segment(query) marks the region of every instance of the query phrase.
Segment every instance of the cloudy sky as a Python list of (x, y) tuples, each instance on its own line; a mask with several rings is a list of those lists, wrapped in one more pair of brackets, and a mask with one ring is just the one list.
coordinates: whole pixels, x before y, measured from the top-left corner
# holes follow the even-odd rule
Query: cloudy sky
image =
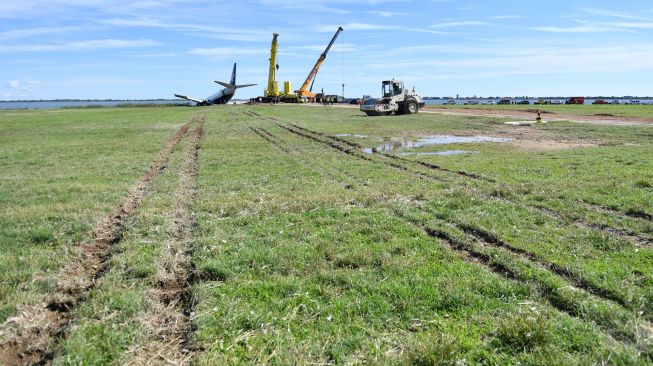
[(0, 100), (24, 99), (87, 98), (139, 99), (172, 97), (173, 92), (204, 98), (219, 87), (212, 80), (228, 80), (233, 62), (238, 62), (238, 83), (259, 83), (255, 87), (239, 90), (237, 97), (244, 98), (260, 95), (266, 83), (270, 43), (274, 32), (279, 32), (279, 81), (289, 80), (298, 88), (339, 25), (345, 28), (318, 74), (314, 89), (339, 94), (344, 82), (347, 96), (380, 93), (380, 80), (394, 77), (403, 79), (425, 96), (482, 96), (653, 95), (653, 4), (650, 0), (614, 1), (554, 1), (358, 0), (301, 1), (291, 0), (208, 1), (154, 0), (22, 0), (0, 2)]

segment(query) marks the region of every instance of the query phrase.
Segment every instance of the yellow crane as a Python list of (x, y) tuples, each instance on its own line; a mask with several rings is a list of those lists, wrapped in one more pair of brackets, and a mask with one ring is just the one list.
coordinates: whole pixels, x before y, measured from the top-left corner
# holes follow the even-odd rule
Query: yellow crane
[[(316, 94), (312, 92), (312, 83), (321, 65), (326, 58), (327, 54), (339, 35), (343, 31), (343, 27), (339, 27), (337, 31), (331, 40), (324, 52), (320, 56), (300, 89), (295, 91), (298, 98), (307, 98), (312, 101), (315, 99)], [(308, 91), (309, 85), (309, 83), (311, 87)]]
[(279, 97), (281, 93), (279, 92), (278, 83), (276, 80), (276, 71), (279, 67), (276, 62), (277, 50), (277, 39), (279, 34), (275, 32), (273, 36), (271, 47), (271, 52), (269, 62), (269, 74), (267, 88), (264, 92), (264, 96), (268, 98), (274, 98)]

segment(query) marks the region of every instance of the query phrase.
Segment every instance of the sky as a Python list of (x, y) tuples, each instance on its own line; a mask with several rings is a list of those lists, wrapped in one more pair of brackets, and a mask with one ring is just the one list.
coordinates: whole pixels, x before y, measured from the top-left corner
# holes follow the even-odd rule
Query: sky
[(630, 96), (653, 96), (653, 4), (650, 0), (614, 1), (566, 1), (346, 0), (313, 1), (281, 0), (217, 1), (155, 0), (22, 0), (0, 2), (0, 100), (35, 99), (130, 99), (173, 98), (173, 93), (203, 98), (220, 89), (214, 80), (228, 81), (233, 63), (238, 62), (238, 83), (259, 83), (253, 87), (238, 90), (236, 98), (248, 98), (261, 95), (267, 83), (270, 48), (273, 32), (279, 32), (278, 81), (290, 81), (294, 89), (299, 88), (338, 27), (344, 28), (316, 77), (314, 91), (324, 90), (327, 94), (342, 94), (342, 83), (347, 97), (380, 94), (380, 81), (392, 78), (402, 79), (423, 96)]

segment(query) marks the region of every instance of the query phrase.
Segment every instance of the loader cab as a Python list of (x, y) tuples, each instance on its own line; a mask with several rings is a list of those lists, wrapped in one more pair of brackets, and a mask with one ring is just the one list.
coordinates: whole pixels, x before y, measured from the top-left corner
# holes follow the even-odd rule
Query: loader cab
[(404, 91), (404, 85), (403, 81), (396, 80), (382, 81), (382, 94), (384, 98), (396, 96), (402, 94)]

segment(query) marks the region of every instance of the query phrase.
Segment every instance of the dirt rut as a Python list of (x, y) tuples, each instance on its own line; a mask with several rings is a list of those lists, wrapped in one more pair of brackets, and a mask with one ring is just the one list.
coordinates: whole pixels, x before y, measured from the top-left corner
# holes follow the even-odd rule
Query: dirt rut
[(188, 132), (191, 125), (197, 122), (195, 116), (180, 128), (169, 140), (160, 151), (148, 170), (134, 185), (129, 194), (116, 209), (113, 213), (97, 224), (92, 233), (93, 240), (81, 244), (76, 248), (74, 256), (56, 275), (57, 283), (56, 291), (45, 299), (43, 305), (22, 310), (18, 315), (7, 320), (0, 328), (0, 364), (7, 365), (47, 364), (53, 359), (55, 346), (59, 338), (64, 334), (66, 327), (73, 319), (71, 312), (80, 302), (84, 301), (88, 293), (109, 268), (112, 245), (121, 240), (125, 228), (124, 224), (127, 217), (136, 209), (147, 195), (154, 179), (165, 169), (172, 153), (179, 142)]
[(202, 119), (190, 135), (190, 143), (180, 175), (179, 184), (175, 193), (176, 201), (172, 217), (172, 223), (168, 230), (168, 239), (163, 243), (155, 277), (156, 288), (150, 293), (151, 311), (141, 318), (147, 341), (136, 345), (127, 352), (128, 363), (137, 365), (168, 364), (180, 365), (189, 364), (193, 354), (191, 341), (193, 329), (191, 318), (194, 305), (190, 287), (195, 280), (195, 271), (192, 263), (194, 219), (192, 210), (196, 197), (200, 147), (204, 129)]

